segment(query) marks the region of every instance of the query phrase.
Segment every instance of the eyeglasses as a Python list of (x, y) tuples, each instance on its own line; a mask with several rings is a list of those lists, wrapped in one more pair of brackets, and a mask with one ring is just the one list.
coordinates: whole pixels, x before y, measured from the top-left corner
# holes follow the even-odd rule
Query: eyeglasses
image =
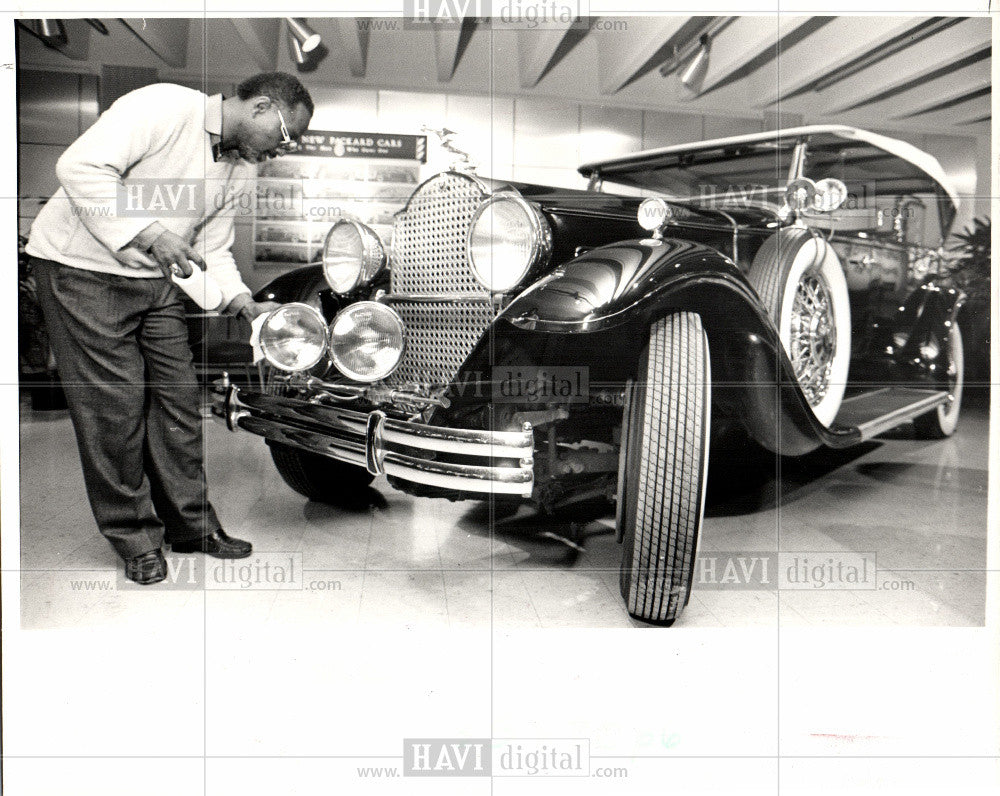
[(280, 143), (279, 146), (289, 151), (294, 150), (298, 144), (290, 135), (288, 128), (279, 107), (275, 103), (274, 107), (278, 114), (280, 125), (280, 131), (283, 139)]

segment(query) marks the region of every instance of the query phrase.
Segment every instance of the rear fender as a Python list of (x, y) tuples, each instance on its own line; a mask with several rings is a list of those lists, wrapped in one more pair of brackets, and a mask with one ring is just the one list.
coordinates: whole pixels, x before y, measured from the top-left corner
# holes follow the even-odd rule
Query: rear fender
[[(929, 277), (905, 301), (898, 314), (898, 329), (906, 335), (906, 341), (896, 352), (896, 364), (899, 378), (906, 380), (929, 380), (947, 385), (947, 346), (943, 344), (948, 338), (951, 328), (966, 297), (960, 289), (944, 283), (937, 277)], [(938, 341), (938, 355), (931, 359), (925, 359), (920, 348), (932, 338)]]

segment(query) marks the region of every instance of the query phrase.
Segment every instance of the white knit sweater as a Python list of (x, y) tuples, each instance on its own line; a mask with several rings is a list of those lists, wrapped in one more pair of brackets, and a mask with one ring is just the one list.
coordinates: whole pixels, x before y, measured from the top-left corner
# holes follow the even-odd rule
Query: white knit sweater
[(153, 84), (119, 97), (59, 158), (55, 170), (61, 186), (42, 209), (32, 226), (26, 248), (28, 254), (79, 268), (139, 278), (157, 278), (163, 275), (152, 258), (129, 243), (155, 221), (185, 239), (202, 254), (209, 272), (223, 292), (224, 305), (240, 294), (250, 292), (243, 282), (230, 250), (234, 239), (234, 214), (252, 212), (252, 191), (257, 165), (231, 157), (213, 161), (210, 132), (221, 133), (221, 95), (209, 97), (201, 92), (174, 84)]

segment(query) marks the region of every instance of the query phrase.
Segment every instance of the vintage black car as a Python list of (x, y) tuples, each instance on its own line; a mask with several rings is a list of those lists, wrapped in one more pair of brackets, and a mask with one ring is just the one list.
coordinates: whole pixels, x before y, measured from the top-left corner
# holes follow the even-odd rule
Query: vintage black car
[(321, 502), (352, 493), (383, 472), (393, 486), (416, 496), (528, 502), (551, 513), (601, 496), (616, 501), (617, 533), (623, 547), (620, 586), (629, 613), (647, 622), (670, 625), (689, 600), (713, 434), (736, 432), (777, 454), (797, 457), (821, 446), (850, 447), (912, 419), (919, 436), (944, 438), (956, 429), (963, 382), (963, 347), (955, 316), (964, 297), (943, 275), (941, 249), (959, 202), (937, 160), (906, 143), (843, 126), (812, 126), (663, 148), (580, 166), (590, 189), (577, 191), (490, 180), (458, 171), (442, 172), (420, 184), (396, 218), (390, 253), (362, 223), (340, 219), (326, 237), (323, 263), (282, 275), (260, 297), (289, 302), (266, 318), (259, 335), (269, 374), (264, 389), (229, 387), (221, 410), (231, 427), (264, 436), (280, 474), (295, 491)]

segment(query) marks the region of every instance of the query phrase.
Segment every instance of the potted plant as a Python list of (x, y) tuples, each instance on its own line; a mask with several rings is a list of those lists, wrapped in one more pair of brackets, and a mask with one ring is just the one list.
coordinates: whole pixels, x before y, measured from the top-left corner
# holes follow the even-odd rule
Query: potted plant
[(968, 330), (965, 340), (967, 377), (988, 381), (989, 373), (990, 291), (991, 275), (991, 220), (985, 216), (973, 220), (972, 224), (953, 236), (955, 243), (949, 249), (952, 259), (949, 268), (949, 274), (967, 295), (967, 300), (961, 311), (959, 322), (962, 328)]

